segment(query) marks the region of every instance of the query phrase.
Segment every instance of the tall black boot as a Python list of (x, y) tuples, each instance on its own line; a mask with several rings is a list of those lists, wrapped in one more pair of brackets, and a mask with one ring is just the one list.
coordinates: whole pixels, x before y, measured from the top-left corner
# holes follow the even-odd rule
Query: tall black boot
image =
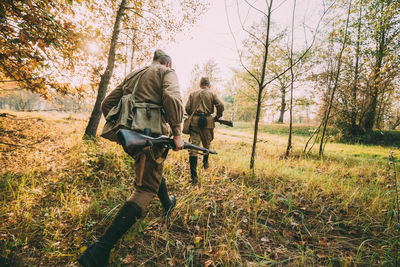
[(208, 169), (209, 168), (209, 164), (208, 161), (209, 155), (204, 155), (203, 158), (203, 167), (204, 169)]
[(125, 202), (125, 203), (116, 216), (113, 221), (111, 225), (101, 237), (94, 243), (88, 248), (85, 251), (78, 259), (78, 262), (85, 267), (100, 267), (107, 266), (110, 252), (114, 245), (122, 236), (136, 221), (141, 215), (141, 209), (136, 203), (132, 202)]
[(197, 169), (197, 163), (198, 157), (196, 156), (190, 156), (189, 158), (190, 166), (191, 176), (191, 180), (192, 184), (196, 184), (198, 180)]
[(169, 197), (165, 179), (163, 177), (157, 194), (163, 206), (165, 211), (165, 215), (168, 216), (169, 214), (175, 206), (176, 204), (176, 200), (175, 196), (173, 196)]

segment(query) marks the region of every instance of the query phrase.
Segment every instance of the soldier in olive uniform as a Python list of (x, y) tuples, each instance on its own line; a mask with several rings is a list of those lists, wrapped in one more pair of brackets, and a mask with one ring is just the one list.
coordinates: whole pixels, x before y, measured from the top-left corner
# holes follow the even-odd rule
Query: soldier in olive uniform
[[(171, 58), (161, 50), (155, 50), (152, 64), (141, 70), (129, 74), (121, 84), (106, 97), (102, 104), (102, 111), (105, 117), (112, 107), (116, 106), (123, 95), (130, 94), (137, 80), (138, 82), (135, 97), (135, 102), (151, 103), (159, 105), (163, 107), (165, 111), (163, 118), (163, 134), (168, 135), (172, 132), (174, 142), (177, 150), (181, 150), (184, 144), (181, 135), (181, 125), (183, 114), (183, 107), (177, 77), (174, 70), (171, 67)], [(141, 186), (136, 185), (132, 194), (127, 200), (118, 212), (111, 225), (102, 236), (83, 253), (78, 260), (84, 267), (107, 266), (109, 257), (110, 251), (114, 245), (122, 236), (141, 216), (152, 199), (157, 195), (167, 213), (175, 206), (175, 198), (168, 196), (165, 180), (162, 176), (163, 162), (159, 160), (164, 153), (164, 148), (153, 147), (152, 156), (148, 150), (146, 156)], [(141, 77), (135, 73), (143, 73)]]
[[(210, 80), (206, 77), (202, 77), (200, 83), (200, 89), (190, 94), (188, 101), (185, 106), (185, 110), (188, 115), (194, 114), (190, 126), (190, 142), (195, 145), (200, 145), (200, 141), (204, 148), (210, 149), (210, 144), (214, 137), (215, 119), (222, 117), (224, 109), (224, 105), (217, 95), (210, 90)], [(189, 153), (189, 159), (192, 183), (196, 184), (198, 179), (197, 170), (197, 161), (198, 159), (196, 151), (191, 150)], [(208, 159), (208, 155), (203, 155), (203, 166), (206, 170), (209, 166)], [(214, 106), (216, 109), (216, 117), (211, 116), (214, 112)]]

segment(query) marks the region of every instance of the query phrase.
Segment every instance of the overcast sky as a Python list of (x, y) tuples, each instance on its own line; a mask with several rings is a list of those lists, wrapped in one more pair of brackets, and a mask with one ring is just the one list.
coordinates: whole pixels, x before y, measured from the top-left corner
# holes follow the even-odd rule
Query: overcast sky
[[(219, 66), (222, 78), (226, 80), (231, 77), (231, 67), (240, 68), (235, 42), (228, 25), (227, 14), (233, 31), (236, 38), (236, 42), (240, 47), (240, 43), (246, 35), (241, 29), (238, 19), (238, 12), (236, 3), (239, 2), (239, 8), (242, 20), (247, 17), (245, 22), (248, 26), (261, 19), (261, 13), (253, 9), (248, 14), (248, 6), (244, 0), (212, 0), (208, 11), (194, 28), (187, 34), (177, 36), (177, 42), (165, 46), (165, 50), (170, 54), (173, 60), (173, 64), (179, 78), (181, 86), (181, 89), (184, 93), (189, 84), (191, 70), (196, 63), (201, 65), (211, 58), (215, 60)], [(296, 15), (297, 33), (295, 39), (298, 45), (304, 44), (304, 31), (301, 25), (304, 20), (311, 27), (315, 26), (318, 19), (319, 11), (322, 4), (323, 0), (297, 0)], [(274, 9), (272, 19), (283, 28), (291, 25), (291, 17), (294, 0), (275, 0), (273, 5)], [(266, 10), (265, 3), (265, 1), (255, 1), (255, 5), (261, 10)], [(225, 7), (225, 1), (227, 6), (228, 13)]]
[(171, 43), (166, 49), (170, 54), (173, 59), (174, 67), (178, 75), (183, 91), (185, 91), (189, 84), (190, 76), (193, 67), (196, 63), (201, 64), (212, 58), (217, 62), (221, 70), (221, 74), (227, 78), (230, 73), (229, 68), (235, 65), (237, 56), (233, 40), (229, 30), (226, 18), (224, 0), (215, 0), (208, 11), (194, 28), (186, 35), (177, 37), (177, 43)]

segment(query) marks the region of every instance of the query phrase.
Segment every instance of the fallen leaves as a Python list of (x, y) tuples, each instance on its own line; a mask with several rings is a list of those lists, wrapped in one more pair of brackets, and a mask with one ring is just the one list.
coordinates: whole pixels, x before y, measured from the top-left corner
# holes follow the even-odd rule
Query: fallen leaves
[(328, 247), (327, 237), (323, 237), (323, 239), (319, 241), (319, 244), (323, 246), (324, 247)]
[(133, 262), (134, 260), (134, 256), (131, 254), (127, 254), (122, 261), (123, 264), (129, 264)]

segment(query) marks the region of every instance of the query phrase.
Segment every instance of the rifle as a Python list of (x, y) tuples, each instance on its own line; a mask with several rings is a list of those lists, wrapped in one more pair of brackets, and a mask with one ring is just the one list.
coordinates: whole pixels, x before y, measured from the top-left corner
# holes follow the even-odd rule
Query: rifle
[[(175, 148), (175, 145), (173, 139), (167, 136), (162, 135), (156, 138), (144, 135), (134, 131), (125, 129), (122, 129), (117, 132), (117, 137), (119, 142), (123, 147), (125, 151), (130, 155), (141, 152), (149, 147), (155, 146), (159, 146), (167, 148)], [(204, 148), (185, 142), (184, 143), (184, 149), (191, 149), (200, 151), (207, 155), (208, 154), (217, 154), (217, 152)]]
[(233, 127), (233, 121), (223, 120), (225, 119), (219, 119), (215, 118), (214, 120), (219, 123), (230, 127)]
[[(165, 159), (170, 148), (175, 148), (175, 145), (173, 139), (169, 137), (163, 135), (156, 138), (151, 137), (134, 131), (125, 129), (122, 129), (117, 132), (117, 138), (119, 142), (123, 147), (124, 151), (128, 154), (132, 156), (136, 154), (138, 158), (136, 158), (138, 164), (135, 169), (136, 175), (135, 181), (137, 186), (142, 186), (142, 181), (146, 159), (146, 154), (143, 152), (149, 149), (153, 146), (159, 146), (167, 148), (162, 156), (161, 160)], [(216, 152), (208, 149), (196, 146), (186, 142), (184, 142), (184, 149), (192, 149), (197, 150), (202, 152), (206, 155), (211, 154), (217, 154)]]

